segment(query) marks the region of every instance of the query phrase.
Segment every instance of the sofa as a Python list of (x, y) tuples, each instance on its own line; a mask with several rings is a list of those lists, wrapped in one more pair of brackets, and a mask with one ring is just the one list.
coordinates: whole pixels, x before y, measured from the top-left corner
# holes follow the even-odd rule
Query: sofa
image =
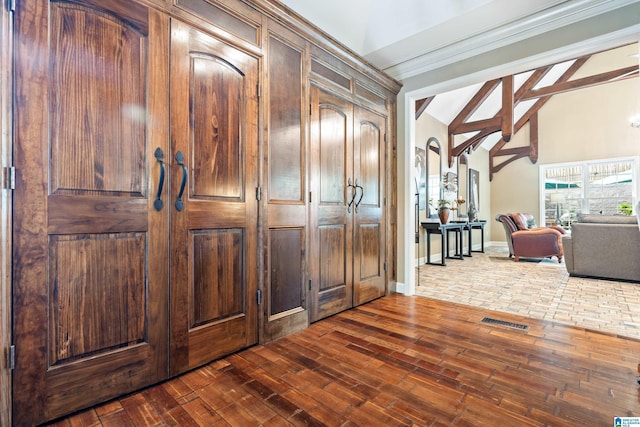
[(565, 264), (570, 276), (591, 277), (640, 282), (640, 230), (637, 216), (616, 215), (578, 214), (578, 222), (572, 224), (571, 233), (563, 236), (563, 244), (565, 256)]
[(516, 213), (498, 214), (495, 219), (503, 224), (509, 249), (509, 257), (513, 257), (516, 262), (521, 258), (548, 258), (556, 256), (560, 263), (563, 257), (563, 252), (562, 237), (565, 232), (565, 230), (558, 226), (544, 227), (537, 227), (534, 217), (530, 214), (517, 212)]

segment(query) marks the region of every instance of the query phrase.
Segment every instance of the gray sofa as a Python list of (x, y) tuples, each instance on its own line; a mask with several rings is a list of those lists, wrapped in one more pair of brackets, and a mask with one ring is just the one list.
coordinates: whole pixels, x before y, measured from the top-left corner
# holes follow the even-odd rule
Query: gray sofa
[(636, 216), (615, 215), (611, 216), (580, 214), (578, 218), (578, 222), (571, 225), (571, 234), (563, 236), (562, 242), (564, 250), (566, 267), (571, 276), (582, 276), (634, 281), (640, 281), (640, 230)]

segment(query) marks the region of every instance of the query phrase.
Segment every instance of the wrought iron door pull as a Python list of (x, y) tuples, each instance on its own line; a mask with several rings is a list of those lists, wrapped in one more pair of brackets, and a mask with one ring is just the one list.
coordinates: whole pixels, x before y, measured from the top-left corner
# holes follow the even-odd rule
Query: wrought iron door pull
[(347, 188), (353, 187), (352, 188), (354, 189), (352, 198), (348, 204), (347, 212), (350, 213), (351, 213), (351, 207), (355, 199), (357, 192), (357, 190), (355, 186), (354, 187), (351, 181), (351, 178), (348, 178)]
[(161, 198), (162, 194), (165, 176), (164, 152), (160, 147), (157, 147), (154, 153), (154, 155), (161, 168), (156, 198), (154, 202), (154, 207), (158, 212), (162, 209), (164, 204)]
[(357, 189), (359, 188), (361, 191), (360, 197), (359, 198), (355, 205), (355, 213), (358, 213), (359, 206), (362, 201), (364, 194), (364, 190), (363, 186), (359, 185), (358, 180), (357, 178), (355, 181), (355, 186), (356, 190), (354, 194), (354, 198), (355, 198), (355, 194), (357, 194)]
[(186, 165), (184, 163), (185, 158), (184, 154), (179, 150), (176, 154), (175, 158), (177, 162), (182, 168), (183, 173), (182, 174), (182, 179), (180, 188), (175, 205), (177, 211), (182, 211), (184, 207), (184, 202), (182, 198), (186, 184), (188, 174)]

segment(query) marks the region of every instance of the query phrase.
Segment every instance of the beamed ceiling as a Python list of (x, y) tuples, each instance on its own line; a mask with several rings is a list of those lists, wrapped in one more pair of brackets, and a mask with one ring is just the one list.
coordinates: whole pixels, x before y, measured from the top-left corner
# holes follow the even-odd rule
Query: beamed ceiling
[[(640, 0), (450, 0), (435, 1), (413, 0), (325, 0), (318, 2), (303, 0), (274, 0), (284, 4), (400, 82), (443, 70), (453, 64), (476, 58), (514, 43), (560, 30), (574, 23), (595, 19), (617, 9), (640, 4)], [(561, 93), (638, 76), (638, 57), (624, 64), (614, 61), (609, 69), (583, 75), (592, 57), (584, 57), (455, 90), (419, 101), (416, 106), (419, 113), (426, 112), (449, 127), (449, 165), (453, 158), (468, 149), (484, 148), (490, 151), (490, 166), (491, 176), (516, 159), (526, 157), (537, 162), (537, 126), (538, 111), (551, 97)], [(510, 138), (529, 123), (532, 132), (528, 147), (514, 147)], [(620, 43), (638, 41), (635, 35)], [(604, 49), (613, 45), (605, 44), (596, 49)]]
[[(585, 75), (583, 68), (595, 54), (581, 57), (577, 59), (543, 67), (527, 72), (503, 77), (465, 88), (426, 98), (416, 101), (416, 120), (425, 112), (448, 126), (448, 163), (451, 168), (455, 158), (466, 152), (472, 151), (482, 147), (489, 150), (490, 178), (511, 162), (527, 156), (534, 165), (538, 158), (538, 112), (554, 95), (638, 77), (639, 68), (637, 55), (638, 51), (637, 45), (633, 44), (611, 50), (606, 54), (618, 56), (619, 60), (611, 62), (611, 69)], [(529, 124), (529, 138), (528, 145), (515, 147), (509, 145), (513, 135)]]

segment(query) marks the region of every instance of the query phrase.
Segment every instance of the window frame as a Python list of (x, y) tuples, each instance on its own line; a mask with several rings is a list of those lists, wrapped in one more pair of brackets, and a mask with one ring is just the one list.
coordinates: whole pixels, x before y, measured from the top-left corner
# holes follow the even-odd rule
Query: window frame
[[(580, 189), (581, 194), (579, 200), (579, 212), (586, 213), (590, 213), (590, 205), (586, 195), (589, 194), (589, 166), (616, 163), (631, 163), (632, 177), (632, 186), (631, 184), (632, 198), (631, 202), (633, 209), (633, 214), (637, 214), (636, 209), (640, 192), (640, 183), (638, 178), (640, 175), (640, 156), (628, 156), (626, 157), (621, 157), (570, 162), (564, 162), (539, 165), (539, 211), (540, 225), (545, 225), (547, 222), (545, 196), (550, 193), (546, 192), (546, 181), (547, 171), (550, 169), (581, 167), (582, 183)], [(571, 190), (567, 188), (567, 193)]]

